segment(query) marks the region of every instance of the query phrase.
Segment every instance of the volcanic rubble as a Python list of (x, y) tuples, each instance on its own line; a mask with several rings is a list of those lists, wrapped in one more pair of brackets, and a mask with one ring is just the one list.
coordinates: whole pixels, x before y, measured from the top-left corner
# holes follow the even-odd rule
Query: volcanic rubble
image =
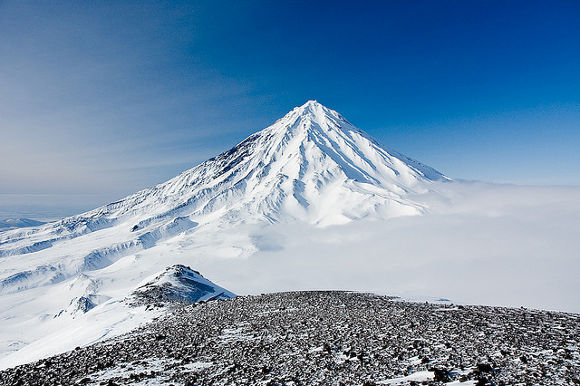
[(0, 385), (42, 385), (73, 384), (110, 385), (123, 384), (253, 384), (276, 385), (334, 384), (481, 384), (580, 384), (580, 315), (527, 309), (404, 302), (392, 297), (337, 291), (319, 291), (266, 294), (192, 304), (158, 303), (151, 306), (165, 307), (168, 314), (130, 333), (89, 346), (0, 372)]

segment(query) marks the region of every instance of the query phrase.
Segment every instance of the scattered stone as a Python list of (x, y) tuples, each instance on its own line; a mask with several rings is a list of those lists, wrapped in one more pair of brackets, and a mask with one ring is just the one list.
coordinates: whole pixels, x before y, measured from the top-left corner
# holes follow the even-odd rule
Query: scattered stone
[(576, 384), (580, 378), (580, 316), (573, 314), (497, 307), (465, 306), (460, 309), (450, 305), (402, 302), (389, 297), (348, 292), (320, 291), (269, 294), (214, 301), (195, 305), (166, 303), (167, 315), (125, 335), (36, 362), (0, 371), (0, 385), (22, 385), (87, 384), (95, 385), (156, 384), (191, 385), (220, 384), (274, 385), (341, 384), (376, 385), (395, 380), (400, 385), (440, 385), (456, 381), (482, 385), (529, 384)]

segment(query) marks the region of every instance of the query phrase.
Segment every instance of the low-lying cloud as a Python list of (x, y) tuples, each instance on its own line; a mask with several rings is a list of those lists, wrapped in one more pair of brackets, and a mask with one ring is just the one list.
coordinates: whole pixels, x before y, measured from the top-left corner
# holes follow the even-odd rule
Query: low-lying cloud
[(530, 307), (580, 312), (580, 300), (577, 295), (577, 279), (580, 272), (580, 250), (578, 246), (580, 231), (580, 188), (527, 187), (473, 183), (455, 183), (436, 186), (445, 195), (443, 201), (434, 193), (419, 198), (431, 205), (430, 215), (398, 218), (387, 221), (360, 221), (341, 226), (318, 228), (281, 224), (264, 228), (255, 234), (259, 240), (258, 247), (267, 246), (247, 259), (205, 260), (199, 268), (227, 287), (240, 293), (255, 293), (286, 290), (319, 289), (339, 289), (376, 292), (412, 298), (445, 298), (464, 303)]

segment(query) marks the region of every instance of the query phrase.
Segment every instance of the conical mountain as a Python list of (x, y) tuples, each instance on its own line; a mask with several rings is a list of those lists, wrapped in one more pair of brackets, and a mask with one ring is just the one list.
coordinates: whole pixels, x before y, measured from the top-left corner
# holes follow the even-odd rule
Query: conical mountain
[(33, 286), (62, 279), (81, 272), (103, 268), (122, 256), (155, 246), (158, 242), (209, 225), (224, 227), (246, 223), (262, 223), (302, 221), (319, 226), (339, 224), (362, 218), (384, 218), (421, 214), (426, 208), (408, 198), (408, 193), (424, 192), (432, 181), (448, 179), (439, 172), (399, 153), (383, 148), (367, 134), (355, 127), (338, 113), (312, 100), (303, 105), (295, 108), (272, 125), (250, 136), (233, 148), (187, 171), (168, 181), (92, 211), (39, 227), (0, 233), (0, 256), (22, 255), (55, 248), (64, 243), (70, 246), (77, 238), (97, 234), (92, 250), (64, 269), (54, 269), (54, 264), (42, 264), (35, 270), (20, 271), (0, 282), (0, 292), (22, 288), (23, 279)]
[(95, 210), (48, 225), (36, 231), (30, 229), (4, 233), (0, 238), (0, 255), (35, 251), (50, 246), (59, 239), (69, 238), (115, 225), (130, 219), (135, 221), (131, 228), (135, 231), (164, 223), (167, 229), (158, 229), (158, 233), (175, 232), (194, 225), (217, 221), (230, 223), (264, 221), (273, 222), (298, 219), (319, 225), (335, 224), (369, 216), (385, 218), (403, 215), (419, 214), (424, 210), (422, 206), (405, 198), (406, 193), (422, 191), (428, 181), (448, 179), (432, 168), (394, 151), (383, 148), (365, 132), (355, 127), (337, 112), (311, 100), (291, 111), (272, 125), (250, 136), (233, 148), (193, 168), (166, 182)]

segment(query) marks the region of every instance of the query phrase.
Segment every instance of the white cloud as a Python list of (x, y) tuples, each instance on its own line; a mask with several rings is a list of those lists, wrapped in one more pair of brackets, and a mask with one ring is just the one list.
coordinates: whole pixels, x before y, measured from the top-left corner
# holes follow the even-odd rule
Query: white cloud
[(286, 290), (313, 289), (339, 289), (377, 292), (412, 297), (443, 297), (464, 303), (532, 307), (580, 312), (580, 300), (577, 295), (577, 279), (580, 272), (580, 251), (577, 241), (580, 230), (580, 188), (557, 188), (478, 184), (449, 184), (438, 187), (451, 199), (449, 203), (435, 202), (432, 197), (422, 197), (431, 202), (433, 214), (423, 216), (398, 218), (387, 221), (365, 221), (327, 228), (312, 228), (301, 225), (277, 225), (260, 230), (260, 244), (269, 246), (245, 260), (205, 261), (198, 268), (234, 291), (255, 293)]

